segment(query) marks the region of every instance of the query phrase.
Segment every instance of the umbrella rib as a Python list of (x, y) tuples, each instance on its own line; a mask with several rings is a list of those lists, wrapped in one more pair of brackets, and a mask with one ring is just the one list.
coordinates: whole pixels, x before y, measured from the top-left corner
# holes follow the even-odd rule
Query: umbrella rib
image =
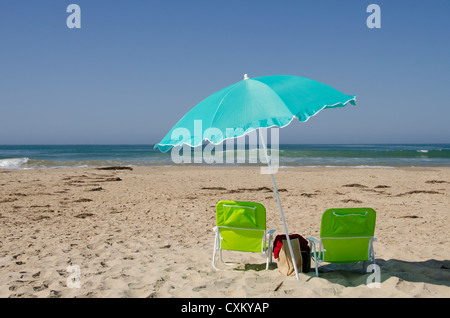
[(218, 105), (214, 114), (212, 117), (209, 127), (212, 127), (213, 122), (215, 121), (216, 115), (218, 111), (225, 99), (235, 88), (240, 82), (233, 84), (232, 86), (228, 92), (223, 96), (219, 104)]

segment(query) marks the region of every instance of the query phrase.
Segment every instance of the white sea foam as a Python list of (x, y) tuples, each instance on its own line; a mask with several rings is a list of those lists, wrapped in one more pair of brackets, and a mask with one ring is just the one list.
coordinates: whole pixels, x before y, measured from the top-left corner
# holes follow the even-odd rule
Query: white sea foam
[(29, 160), (29, 158), (25, 158), (27, 157), (23, 158), (16, 158), (0, 159), (0, 169), (18, 169), (23, 168), (23, 165), (27, 163)]
[(348, 165), (296, 165), (284, 166), (282, 165), (278, 168), (283, 168), (281, 169), (288, 168), (352, 168), (359, 169), (357, 168), (370, 169), (385, 169), (396, 168), (393, 166), (383, 166), (359, 165), (354, 166)]

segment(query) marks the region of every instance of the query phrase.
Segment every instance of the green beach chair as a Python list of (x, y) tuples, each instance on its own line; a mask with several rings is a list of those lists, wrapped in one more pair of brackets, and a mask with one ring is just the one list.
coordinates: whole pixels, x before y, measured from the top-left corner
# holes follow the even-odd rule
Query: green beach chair
[(235, 265), (232, 263), (227, 263), (222, 260), (222, 250), (262, 253), (266, 255), (266, 271), (272, 261), (272, 256), (271, 247), (274, 230), (266, 231), (266, 209), (262, 204), (254, 202), (234, 201), (219, 201), (216, 206), (216, 227), (214, 227), (215, 235), (215, 240), (212, 264), (215, 269), (220, 270), (215, 266), (216, 257), (216, 253), (219, 252), (221, 262), (225, 265)]
[(320, 240), (308, 237), (312, 251), (311, 256), (315, 262), (315, 266), (316, 276), (319, 276), (318, 271), (318, 263), (324, 262), (331, 263), (350, 263), (363, 261), (363, 271), (365, 268), (365, 261), (372, 261), (375, 265), (375, 258), (373, 244), (376, 239), (374, 236), (376, 216), (376, 212), (370, 208), (340, 208), (338, 209), (329, 209), (324, 212), (322, 216), (320, 235)]

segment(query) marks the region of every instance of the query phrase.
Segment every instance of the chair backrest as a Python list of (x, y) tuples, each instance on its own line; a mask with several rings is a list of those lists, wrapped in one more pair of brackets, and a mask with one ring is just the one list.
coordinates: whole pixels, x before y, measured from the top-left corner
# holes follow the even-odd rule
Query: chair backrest
[(325, 251), (323, 260), (329, 262), (344, 263), (348, 262), (365, 261), (369, 259), (369, 241), (373, 238), (375, 229), (376, 213), (372, 208), (339, 208), (337, 209), (328, 209), (323, 213), (321, 225), (320, 236)]
[(221, 249), (230, 250), (250, 252), (263, 252), (264, 235), (266, 230), (266, 209), (262, 204), (254, 202), (236, 201), (219, 201), (216, 206), (216, 224), (219, 229), (221, 238)]

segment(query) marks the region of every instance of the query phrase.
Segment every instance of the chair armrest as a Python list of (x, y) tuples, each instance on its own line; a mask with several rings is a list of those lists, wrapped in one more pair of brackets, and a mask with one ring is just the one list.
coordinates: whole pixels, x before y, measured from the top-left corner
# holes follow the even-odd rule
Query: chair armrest
[(271, 235), (277, 230), (274, 229), (272, 229), (268, 231), (267, 234), (267, 235)]
[(311, 242), (316, 243), (320, 243), (320, 241), (316, 239), (311, 237), (307, 237), (307, 239)]

